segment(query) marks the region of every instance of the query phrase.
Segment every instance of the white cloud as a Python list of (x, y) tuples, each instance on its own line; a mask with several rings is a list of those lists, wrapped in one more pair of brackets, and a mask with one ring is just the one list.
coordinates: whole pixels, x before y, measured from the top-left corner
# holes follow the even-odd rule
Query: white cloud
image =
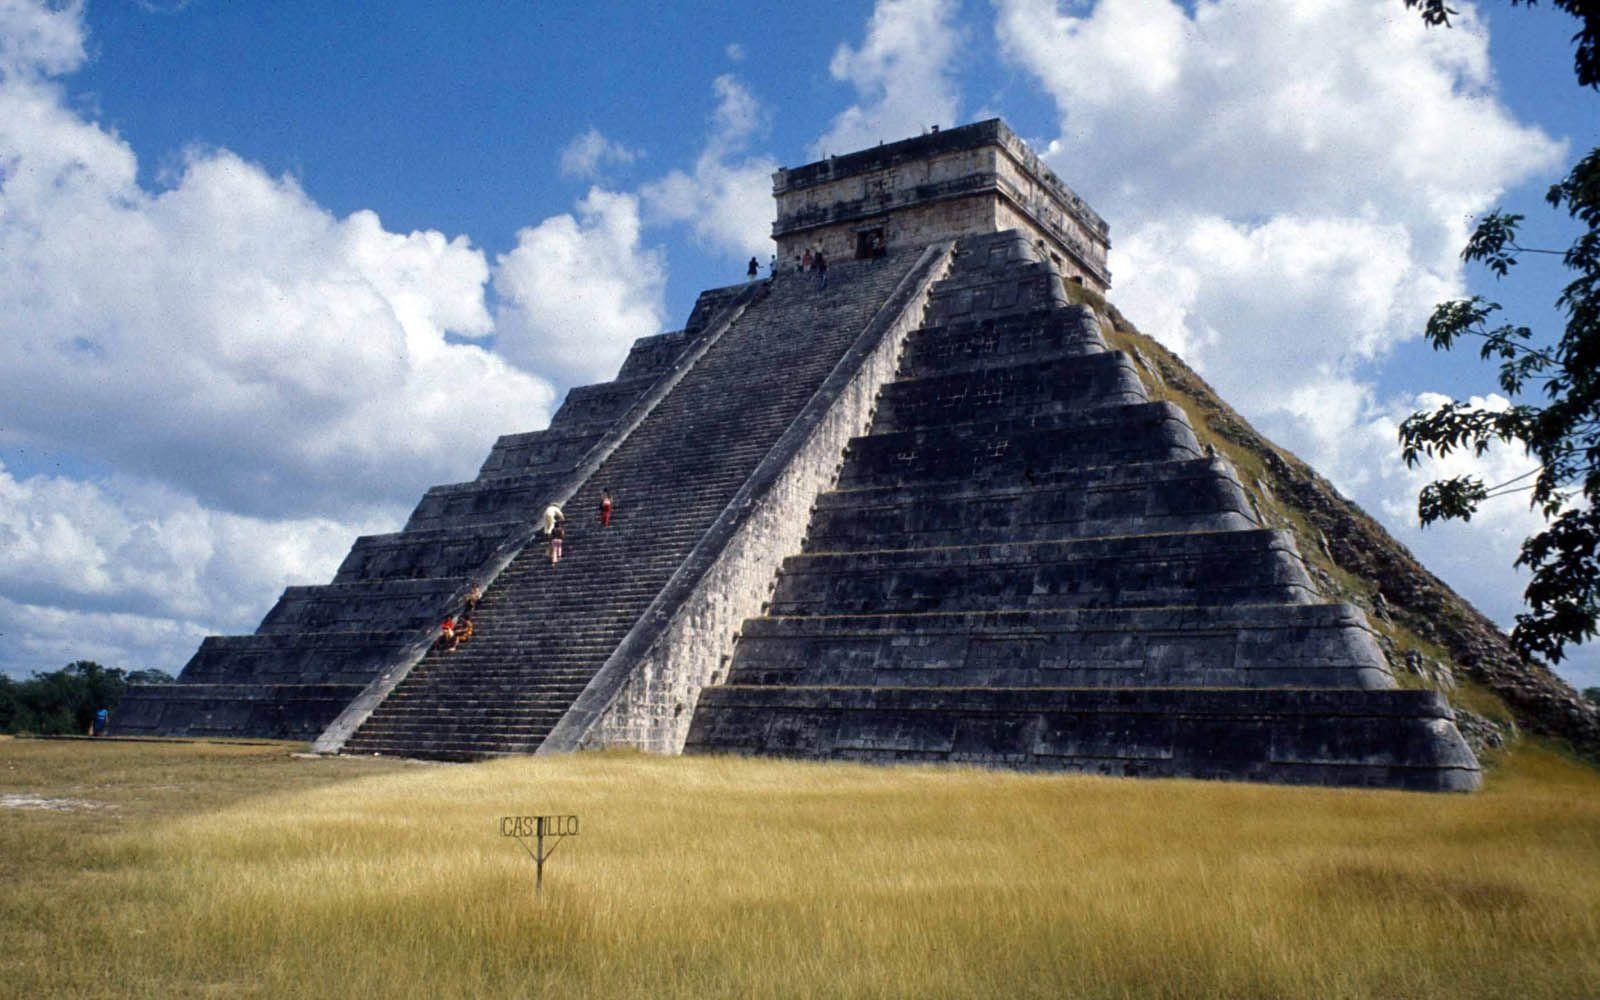
[(374, 531), (393, 526), (393, 516), (362, 525), (318, 517), (278, 520), (247, 517), (210, 509), (167, 486), (124, 478), (95, 483), (58, 476), (35, 476), (20, 480), (0, 465), (0, 549), (8, 555), (0, 564), (0, 668), (12, 672), (53, 669), (74, 658), (88, 658), (119, 666), (154, 666), (173, 671), (182, 665), (208, 627), (249, 631), (283, 586), (327, 581), (357, 530)]
[(1409, 227), (1423, 264), (1436, 267), (1454, 258), (1468, 218), (1508, 184), (1555, 163), (1562, 149), (1536, 129), (1518, 124), (1494, 98), (1485, 31), (1466, 3), (1454, 29), (1427, 31), (1414, 12), (1387, 0), (1286, 0), (1269, 4), (1224, 0), (1200, 0), (1191, 16), (1170, 0), (1100, 0), (1085, 17), (1070, 16), (1049, 0), (1001, 0), (997, 29), (1004, 53), (1035, 75), (1061, 111), (1061, 131), (1050, 158), (1069, 181), (1115, 212), (1119, 225), (1167, 216), (1174, 210), (1248, 219), (1277, 214), (1372, 216)]
[(772, 156), (748, 154), (748, 146), (766, 127), (766, 116), (758, 100), (732, 74), (725, 74), (712, 81), (718, 102), (706, 142), (691, 172), (676, 169), (640, 189), (651, 222), (688, 222), (701, 244), (735, 256), (755, 255), (764, 259), (771, 251), (772, 190), (771, 177), (779, 165)]
[(31, 0), (0, 0), (0, 74), (9, 77), (20, 76), (59, 75), (76, 69), (84, 59), (84, 34), (81, 27), (82, 0), (51, 8)]
[(484, 295), (488, 264), (464, 237), (386, 231), (371, 211), (338, 219), (311, 201), (291, 178), (275, 177), (226, 151), (190, 151), (170, 189), (152, 193), (138, 186), (136, 156), (123, 140), (69, 111), (56, 84), (19, 74), (0, 80), (0, 396), (12, 402), (0, 443), (60, 449), (173, 485), (211, 505), (251, 513), (300, 513), (393, 505), (447, 469), (465, 475), (496, 429), (539, 421), (552, 401), (551, 387), (476, 346), (449, 341), (446, 332), (477, 338), (492, 332)]
[(1433, 302), (1455, 290), (1449, 278), (1416, 264), (1412, 234), (1403, 224), (1362, 217), (1308, 217), (1285, 212), (1256, 223), (1216, 215), (1180, 214), (1140, 224), (1115, 243), (1111, 260), (1117, 303), (1145, 329), (1222, 383), (1231, 402), (1255, 416), (1281, 407), (1288, 392), (1346, 376), (1353, 366), (1384, 356), (1397, 340), (1420, 328)]
[(176, 675), (208, 632), (201, 626), (182, 621), (126, 613), (94, 611), (20, 602), (0, 595), (0, 673), (20, 678), (30, 673), (55, 670), (75, 660), (89, 660), (126, 670), (157, 669)]
[(743, 62), (747, 54), (743, 45), (739, 43), (735, 42), (727, 45), (725, 49), (725, 54), (730, 61), (737, 62)]
[(952, 23), (958, 7), (953, 0), (878, 0), (868, 24), (866, 38), (858, 49), (841, 43), (830, 62), (830, 74), (838, 81), (849, 83), (856, 90), (857, 102), (839, 114), (811, 149), (815, 158), (852, 151), (913, 136), (932, 125), (948, 126), (956, 123), (959, 94), (950, 73), (962, 34)]
[(563, 176), (585, 179), (592, 179), (600, 175), (608, 165), (627, 166), (641, 157), (639, 152), (607, 138), (596, 128), (592, 126), (584, 132), (573, 138), (563, 149), (560, 156), (560, 170)]
[(497, 314), (498, 350), (521, 365), (546, 373), (563, 386), (612, 378), (634, 339), (661, 331), (664, 314), (665, 258), (661, 251), (642, 246), (638, 197), (594, 188), (577, 207), (577, 215), (561, 214), (518, 232), (517, 247), (497, 259), (493, 281), (500, 303)]

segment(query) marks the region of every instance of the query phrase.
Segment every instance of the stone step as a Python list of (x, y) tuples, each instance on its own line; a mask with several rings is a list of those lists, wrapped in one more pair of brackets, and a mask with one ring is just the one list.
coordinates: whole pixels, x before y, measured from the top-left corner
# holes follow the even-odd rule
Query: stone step
[(363, 536), (358, 538), (334, 577), (333, 583), (352, 583), (365, 580), (443, 578), (467, 576), (481, 568), (500, 547), (523, 530), (523, 523), (501, 521), (480, 525)]
[(363, 688), (362, 684), (178, 683), (131, 686), (111, 717), (111, 735), (163, 735), (201, 738), (238, 736), (242, 733), (260, 738), (309, 741), (322, 731)]
[(1131, 360), (1123, 352), (1109, 352), (1042, 362), (1032, 361), (960, 373), (899, 380), (886, 387), (879, 398), (873, 432), (879, 434), (980, 420), (1017, 420), (1115, 405), (1133, 405), (1148, 402), (1148, 394)]
[[(345, 752), (352, 754), (370, 754), (415, 759), (469, 762), (491, 756), (505, 755), (508, 751), (494, 749), (503, 744), (494, 741), (416, 742), (409, 740), (383, 741), (375, 740), (369, 741), (352, 739), (347, 745)], [(526, 752), (532, 747), (509, 753)]]
[(1066, 356), (1093, 354), (1107, 350), (1093, 312), (1081, 306), (1014, 314), (1004, 318), (926, 326), (911, 337), (902, 359), (901, 377), (925, 377), (977, 370), (997, 365), (1052, 360)]
[(1193, 460), (1035, 474), (1035, 484), (997, 484), (990, 482), (835, 491), (820, 497), (806, 542), (811, 551), (851, 551), (886, 547), (923, 548), (963, 543), (1083, 538), (1112, 535), (1245, 529), (1258, 527), (1250, 502), (1228, 465), (1216, 460)]
[(921, 550), (805, 554), (785, 560), (769, 610), (774, 615), (999, 610), (1080, 607), (1142, 607), (1313, 602), (1316, 594), (1290, 534), (1276, 529), (1080, 540), (989, 544)]
[(1475, 789), (1481, 781), (1477, 763), (1453, 725), (1449, 706), (1436, 691), (1391, 691), (1041, 688), (1014, 689), (754, 687), (726, 686), (703, 690), (688, 739), (689, 751), (754, 753), (782, 757), (890, 762), (921, 761), (971, 762), (1025, 769), (1087, 771), (1091, 773), (1396, 788), (1434, 791)]
[(1162, 402), (1097, 409), (1080, 414), (1057, 415), (1036, 421), (974, 422), (947, 428), (869, 435), (854, 439), (838, 485), (843, 489), (998, 479), (1026, 481), (1028, 477), (1060, 470), (1119, 465), (1128, 463), (1189, 460), (1204, 457), (1183, 411), (1172, 403)]
[(745, 622), (728, 682), (743, 685), (942, 687), (1336, 687), (1386, 689), (1396, 686), (1363, 613), (1348, 603), (1258, 606), (1088, 609), (933, 614), (770, 617)]
[(367, 739), (384, 739), (393, 740), (409, 738), (421, 741), (484, 740), (526, 739), (532, 737), (541, 737), (549, 731), (557, 719), (512, 721), (440, 714), (433, 718), (410, 724), (381, 723), (376, 721), (369, 725), (363, 735)]
[(416, 631), (330, 631), (207, 637), (181, 673), (183, 684), (220, 683), (322, 683), (363, 685), (411, 644), (424, 644), (427, 640)]
[(468, 589), (466, 578), (430, 578), (421, 580), (387, 580), (340, 584), (288, 587), (257, 629), (260, 634), (298, 633), (326, 630), (353, 631), (404, 631), (428, 627), (436, 622), (440, 608), (448, 606)]
[(496, 441), (490, 453), (481, 466), (476, 479), (482, 481), (511, 477), (564, 472), (579, 464), (592, 448), (604, 439), (611, 423), (609, 419), (586, 425), (563, 428), (550, 427), (544, 430), (505, 436)]

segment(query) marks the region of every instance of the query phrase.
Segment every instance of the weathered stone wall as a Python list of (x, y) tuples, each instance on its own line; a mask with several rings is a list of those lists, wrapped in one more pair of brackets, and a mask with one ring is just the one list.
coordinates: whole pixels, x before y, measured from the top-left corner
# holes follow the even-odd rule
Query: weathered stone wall
[(1110, 284), (1106, 260), (1110, 228), (1086, 203), (1062, 183), (1013, 132), (996, 119), (778, 172), (773, 176), (779, 214), (773, 230), (780, 260), (788, 267), (807, 249), (821, 249), (831, 260), (855, 256), (858, 231), (882, 227), (886, 244), (893, 247), (917, 246), (967, 235), (1017, 229), (1046, 246), (1065, 274), (1103, 292)]
[[(1041, 244), (1057, 269), (1065, 279), (1086, 285), (1103, 293), (1109, 287), (1109, 271), (1105, 268), (1106, 248), (1102, 245), (1083, 242), (1083, 234), (1068, 228), (1065, 235), (1078, 237), (1078, 241), (1071, 244), (1078, 254), (1062, 254), (1055, 245), (1057, 241), (1046, 241)], [(1043, 240), (1043, 235), (1028, 213), (1018, 210), (1013, 202), (1000, 198), (994, 205), (994, 220), (992, 224), (996, 231), (1017, 230), (1034, 234), (1034, 239)], [(1083, 265), (1085, 259), (1098, 262), (1098, 269), (1092, 269)]]
[(949, 270), (950, 245), (931, 246), (850, 351), (635, 628), (539, 748), (540, 754), (601, 746), (630, 746), (658, 752), (680, 752), (702, 687), (723, 679), (740, 623), (758, 614), (770, 594), (779, 560), (799, 548), (816, 498), (836, 480), (844, 446), (868, 427), (880, 387), (893, 379), (905, 338), (921, 325), (930, 287)]
[(806, 249), (821, 250), (833, 261), (852, 259), (855, 255), (856, 229), (883, 226), (887, 246), (896, 249), (921, 246), (955, 238), (959, 233), (976, 231), (985, 232), (994, 229), (996, 216), (994, 196), (982, 194), (898, 208), (888, 215), (849, 221), (809, 231), (794, 237), (779, 240), (779, 259), (784, 267), (793, 268)]

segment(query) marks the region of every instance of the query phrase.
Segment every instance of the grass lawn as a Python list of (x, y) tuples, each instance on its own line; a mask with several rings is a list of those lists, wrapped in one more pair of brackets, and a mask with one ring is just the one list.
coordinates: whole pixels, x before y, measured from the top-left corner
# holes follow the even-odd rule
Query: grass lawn
[[(296, 760), (285, 746), (0, 740), (0, 995), (273, 996), (1170, 996), (1593, 997), (1600, 982), (1600, 773), (1532, 745), (1500, 760), (1482, 794), (1451, 796), (904, 768), (597, 754), (455, 766), (372, 759)], [(496, 829), (504, 813), (578, 813), (582, 833), (557, 849), (536, 900), (530, 859)]]

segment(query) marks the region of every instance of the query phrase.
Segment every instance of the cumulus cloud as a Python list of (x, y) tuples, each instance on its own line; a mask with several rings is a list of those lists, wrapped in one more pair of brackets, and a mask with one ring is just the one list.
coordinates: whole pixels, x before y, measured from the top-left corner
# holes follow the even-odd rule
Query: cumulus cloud
[(8, 556), (0, 565), (0, 666), (12, 671), (52, 669), (74, 658), (100, 659), (110, 664), (178, 668), (207, 628), (250, 629), (284, 585), (326, 581), (338, 564), (356, 530), (382, 530), (383, 521), (364, 524), (326, 518), (260, 519), (207, 509), (193, 498), (158, 483), (121, 477), (99, 482), (44, 475), (19, 479), (0, 464), (0, 547)]
[(119, 477), (102, 482), (41, 475), (19, 480), (0, 465), (0, 539), (11, 558), (0, 566), (0, 590), (28, 593), (31, 600), (70, 604), (80, 609), (243, 624), (260, 615), (262, 602), (291, 582), (307, 582), (330, 575), (349, 545), (352, 527), (378, 528), (324, 518), (265, 520), (207, 509), (191, 497), (156, 483)]
[(1458, 250), (1467, 218), (1507, 185), (1558, 161), (1562, 148), (1537, 129), (1519, 124), (1494, 98), (1485, 31), (1466, 4), (1454, 29), (1427, 31), (1413, 12), (1382, 0), (1285, 0), (1275, 4), (1201, 0), (1190, 14), (1169, 0), (1100, 0), (1085, 16), (1072, 16), (1049, 0), (1000, 0), (997, 28), (1004, 54), (1035, 75), (1061, 111), (1061, 131), (1049, 157), (1076, 184), (1119, 210), (1119, 220), (1163, 217), (1173, 211), (1207, 211), (1238, 219), (1290, 211), (1305, 214), (1374, 215), (1408, 225), (1434, 264)]
[(1279, 366), (1285, 377), (1297, 378), (1380, 357), (1414, 330), (1434, 300), (1460, 286), (1459, 252), (1469, 220), (1507, 186), (1558, 163), (1563, 148), (1537, 129), (1519, 124), (1493, 97), (1485, 33), (1466, 7), (1455, 29), (1429, 32), (1402, 5), (1372, 0), (1290, 0), (1272, 4), (1203, 0), (1189, 12), (1167, 0), (1102, 0), (1078, 17), (1050, 0), (1000, 0), (997, 30), (1005, 55), (1035, 76), (1060, 110), (1060, 136), (1048, 144), (1048, 160), (1113, 220), (1118, 299), (1181, 349), (1199, 348), (1197, 360), (1218, 378), (1258, 379), (1265, 373), (1250, 361), (1265, 341), (1281, 354), (1309, 352), (1312, 365)]
[(30, 673), (51, 671), (77, 660), (89, 660), (127, 670), (158, 669), (176, 675), (208, 632), (204, 627), (188, 622), (128, 613), (101, 612), (22, 602), (0, 595), (0, 673), (22, 678)]
[(1283, 406), (1287, 390), (1345, 377), (1353, 366), (1383, 356), (1401, 338), (1420, 328), (1432, 304), (1457, 288), (1446, 274), (1416, 265), (1413, 236), (1403, 223), (1362, 217), (1274, 215), (1262, 222), (1236, 221), (1217, 214), (1178, 213), (1139, 224), (1116, 242), (1111, 261), (1118, 304), (1152, 333), (1224, 385), (1232, 403), (1255, 415)]
[(77, 68), (84, 58), (84, 36), (81, 26), (82, 0), (49, 8), (33, 0), (0, 0), (0, 74), (7, 77), (60, 75)]
[[(552, 387), (481, 348), (446, 337), (482, 337), (492, 330), (484, 295), (488, 264), (464, 237), (387, 231), (371, 211), (337, 218), (310, 200), (291, 177), (274, 177), (227, 151), (190, 151), (170, 188), (152, 193), (138, 185), (136, 156), (122, 139), (68, 110), (56, 82), (11, 72), (0, 83), (0, 395), (12, 402), (0, 443), (61, 449), (184, 489), (212, 506), (249, 513), (295, 513), (393, 505), (444, 468), (464, 473), (497, 427), (537, 424), (549, 409)], [(53, 54), (36, 71), (74, 65)]]
[(866, 37), (858, 49), (841, 43), (829, 65), (831, 77), (854, 87), (858, 101), (836, 116), (828, 130), (812, 147), (813, 158), (843, 153), (918, 134), (930, 125), (955, 125), (959, 97), (951, 72), (962, 34), (953, 23), (957, 8), (955, 0), (879, 0), (868, 23)]
[(704, 146), (691, 171), (675, 170), (640, 189), (651, 222), (688, 222), (697, 240), (709, 247), (739, 257), (747, 255), (763, 256), (771, 252), (770, 228), (772, 215), (771, 177), (779, 165), (772, 156), (750, 154), (751, 141), (766, 132), (766, 115), (760, 103), (735, 76), (726, 73), (713, 80), (713, 89), (718, 101)]
[(1047, 160), (1113, 222), (1114, 300), (1144, 329), (1184, 354), (1245, 414), (1379, 516), (1435, 570), (1502, 623), (1509, 623), (1524, 584), (1512, 567), (1518, 540), (1538, 522), (1513, 499), (1463, 525), (1417, 528), (1415, 492), (1432, 477), (1476, 469), (1492, 483), (1523, 470), (1527, 460), (1508, 450), (1408, 471), (1400, 465), (1395, 435), (1400, 418), (1430, 398), (1427, 384), (1414, 384), (1398, 398), (1380, 400), (1374, 382), (1395, 346), (1420, 331), (1434, 303), (1463, 291), (1459, 253), (1471, 219), (1510, 186), (1557, 167), (1564, 146), (1514, 118), (1495, 96), (1485, 27), (1464, 2), (1453, 30), (1425, 30), (1413, 11), (1386, 0), (1288, 0), (1267, 4), (1230, 0), (1100, 0), (1092, 5), (1036, 0), (997, 0), (997, 34), (1006, 58), (1032, 74), (1059, 110), (1058, 136), (1047, 144)]
[(665, 257), (661, 250), (643, 247), (638, 197), (594, 187), (573, 214), (558, 215), (519, 232), (515, 248), (497, 259), (493, 281), (499, 300), (497, 316), (498, 350), (522, 366), (546, 373), (563, 386), (612, 378), (634, 339), (660, 332), (664, 316)]
[(598, 176), (609, 166), (627, 166), (641, 157), (639, 152), (607, 138), (595, 127), (591, 127), (574, 138), (562, 149), (559, 165), (563, 176), (585, 179), (592, 179)]

